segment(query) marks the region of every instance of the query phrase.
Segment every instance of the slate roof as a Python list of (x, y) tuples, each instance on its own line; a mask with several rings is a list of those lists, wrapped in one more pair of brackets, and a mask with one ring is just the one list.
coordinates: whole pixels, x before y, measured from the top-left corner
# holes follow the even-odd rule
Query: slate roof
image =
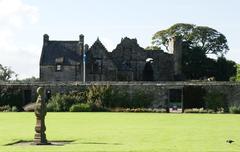
[(56, 63), (57, 62), (62, 61), (62, 63), (60, 64), (67, 65), (74, 65), (77, 63), (81, 62), (82, 57), (76, 52), (79, 51), (79, 46), (78, 42), (80, 41), (48, 41), (47, 45), (45, 46), (43, 46), (42, 53), (40, 61), (40, 65), (55, 65)]

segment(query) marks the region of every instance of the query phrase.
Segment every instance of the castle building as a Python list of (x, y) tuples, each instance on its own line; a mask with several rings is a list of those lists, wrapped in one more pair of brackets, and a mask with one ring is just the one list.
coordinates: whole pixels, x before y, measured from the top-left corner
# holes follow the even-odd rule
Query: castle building
[[(98, 38), (90, 48), (89, 48), (87, 44), (84, 45), (84, 35), (79, 35), (79, 41), (57, 41), (49, 40), (49, 37), (46, 33), (43, 37), (43, 46), (40, 61), (40, 81), (83, 81), (83, 71), (84, 69), (83, 62), (85, 62), (85, 73), (86, 81), (169, 81), (180, 80), (181, 74), (182, 43), (180, 39), (176, 37), (172, 38), (169, 43), (169, 53), (167, 53), (162, 50), (147, 50), (139, 46), (136, 39), (123, 38), (121, 41), (112, 52), (108, 52), (108, 51)], [(83, 56), (85, 51), (86, 58)]]

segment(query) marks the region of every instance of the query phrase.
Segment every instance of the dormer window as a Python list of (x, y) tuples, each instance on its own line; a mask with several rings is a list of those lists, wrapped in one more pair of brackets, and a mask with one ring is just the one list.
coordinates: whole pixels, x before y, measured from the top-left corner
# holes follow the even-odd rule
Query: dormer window
[(62, 65), (61, 64), (57, 64), (56, 67), (56, 71), (58, 72), (62, 71)]

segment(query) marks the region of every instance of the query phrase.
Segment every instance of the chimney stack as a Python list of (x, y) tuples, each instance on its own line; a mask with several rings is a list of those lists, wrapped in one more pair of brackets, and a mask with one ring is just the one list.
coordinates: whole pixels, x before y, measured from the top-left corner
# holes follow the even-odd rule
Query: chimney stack
[(43, 45), (46, 46), (47, 45), (49, 41), (49, 37), (48, 34), (44, 34), (43, 37)]
[(82, 54), (83, 53), (84, 45), (84, 35), (82, 33), (79, 37), (79, 47), (80, 51), (79, 49), (80, 52), (78, 53)]
[(84, 45), (85, 51), (85, 53), (87, 53), (89, 49), (89, 45), (87, 44)]

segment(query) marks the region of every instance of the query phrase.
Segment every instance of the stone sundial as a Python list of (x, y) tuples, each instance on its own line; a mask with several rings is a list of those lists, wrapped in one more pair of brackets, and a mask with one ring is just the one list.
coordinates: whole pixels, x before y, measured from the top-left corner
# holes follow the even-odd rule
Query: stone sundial
[(46, 130), (45, 121), (45, 117), (47, 112), (46, 105), (44, 98), (44, 91), (43, 87), (39, 87), (37, 90), (38, 97), (35, 105), (35, 109), (36, 123), (35, 129), (34, 144), (39, 145), (46, 145), (51, 144), (47, 141), (45, 132)]

